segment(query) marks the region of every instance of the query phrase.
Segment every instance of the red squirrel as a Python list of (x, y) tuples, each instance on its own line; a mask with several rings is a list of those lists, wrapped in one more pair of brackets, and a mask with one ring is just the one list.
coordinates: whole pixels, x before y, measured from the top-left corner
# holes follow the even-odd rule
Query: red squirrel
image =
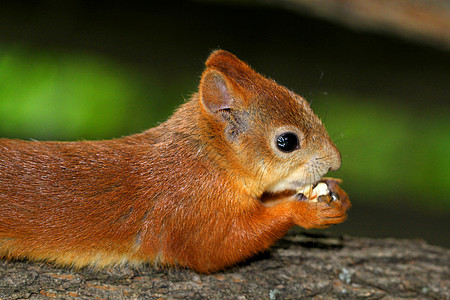
[[(203, 273), (214, 272), (233, 265), (269, 247), (295, 225), (307, 228), (321, 228), (343, 222), (350, 204), (347, 195), (338, 185), (339, 179), (321, 179), (330, 170), (337, 170), (341, 164), (341, 156), (320, 120), (302, 97), (256, 72), (248, 65), (229, 52), (218, 50), (210, 54), (200, 81), (198, 92), (178, 108), (167, 121), (142, 133), (111, 140), (64, 142), (0, 139), (0, 256), (9, 259), (43, 260), (65, 266), (80, 267), (89, 265), (100, 267), (125, 263), (131, 264), (152, 263), (167, 266), (187, 267)], [(320, 182), (326, 190), (323, 194), (312, 195)]]

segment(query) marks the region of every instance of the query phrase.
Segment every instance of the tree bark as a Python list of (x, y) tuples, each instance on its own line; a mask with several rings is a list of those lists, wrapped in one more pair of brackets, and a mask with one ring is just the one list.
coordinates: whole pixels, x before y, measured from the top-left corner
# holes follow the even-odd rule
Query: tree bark
[(298, 234), (291, 232), (268, 251), (240, 265), (218, 273), (207, 275), (198, 274), (190, 270), (182, 269), (166, 269), (149, 265), (136, 268), (124, 266), (101, 270), (95, 270), (88, 268), (77, 270), (56, 267), (46, 263), (36, 263), (25, 261), (0, 261), (0, 299), (81, 298), (113, 299), (136, 298), (162, 298), (179, 299), (183, 298), (234, 299), (292, 299), (316, 297), (320, 298), (358, 298), (379, 299), (387, 296), (398, 298), (450, 299), (450, 249), (430, 245), (422, 241), (410, 240), (359, 238), (345, 236), (341, 237), (308, 233)]

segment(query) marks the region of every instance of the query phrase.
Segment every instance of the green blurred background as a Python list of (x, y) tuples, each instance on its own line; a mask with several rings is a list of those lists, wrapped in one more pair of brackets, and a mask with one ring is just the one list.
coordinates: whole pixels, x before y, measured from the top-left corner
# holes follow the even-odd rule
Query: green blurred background
[(257, 70), (305, 97), (322, 120), (342, 153), (343, 163), (340, 171), (329, 175), (342, 178), (353, 204), (348, 221), (328, 230), (340, 233), (378, 237), (421, 238), (438, 245), (450, 246), (449, 230), (450, 194), (450, 131), (449, 108), (450, 56), (446, 49), (401, 39), (391, 35), (358, 31), (271, 4), (258, 5), (246, 0), (244, 5), (233, 2), (175, 2), (143, 5), (138, 2), (103, 1), (73, 1), (3, 1), (0, 5), (0, 137), (46, 140), (108, 139), (142, 131), (168, 118), (173, 110), (196, 90), (205, 59), (213, 49), (222, 48), (234, 53)]

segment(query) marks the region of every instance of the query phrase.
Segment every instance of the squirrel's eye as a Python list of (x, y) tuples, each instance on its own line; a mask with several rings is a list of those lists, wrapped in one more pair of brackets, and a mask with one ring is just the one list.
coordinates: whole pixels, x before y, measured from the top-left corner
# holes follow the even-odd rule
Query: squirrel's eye
[(285, 152), (291, 152), (299, 148), (299, 140), (296, 134), (291, 132), (286, 132), (279, 135), (276, 140), (277, 148), (282, 151)]

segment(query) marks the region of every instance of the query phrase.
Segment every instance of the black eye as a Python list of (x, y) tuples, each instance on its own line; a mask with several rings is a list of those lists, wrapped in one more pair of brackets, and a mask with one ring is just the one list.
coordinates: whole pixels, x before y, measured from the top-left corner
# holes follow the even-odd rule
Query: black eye
[(278, 149), (284, 152), (291, 152), (299, 148), (299, 141), (297, 135), (291, 132), (286, 132), (278, 136), (276, 141)]

